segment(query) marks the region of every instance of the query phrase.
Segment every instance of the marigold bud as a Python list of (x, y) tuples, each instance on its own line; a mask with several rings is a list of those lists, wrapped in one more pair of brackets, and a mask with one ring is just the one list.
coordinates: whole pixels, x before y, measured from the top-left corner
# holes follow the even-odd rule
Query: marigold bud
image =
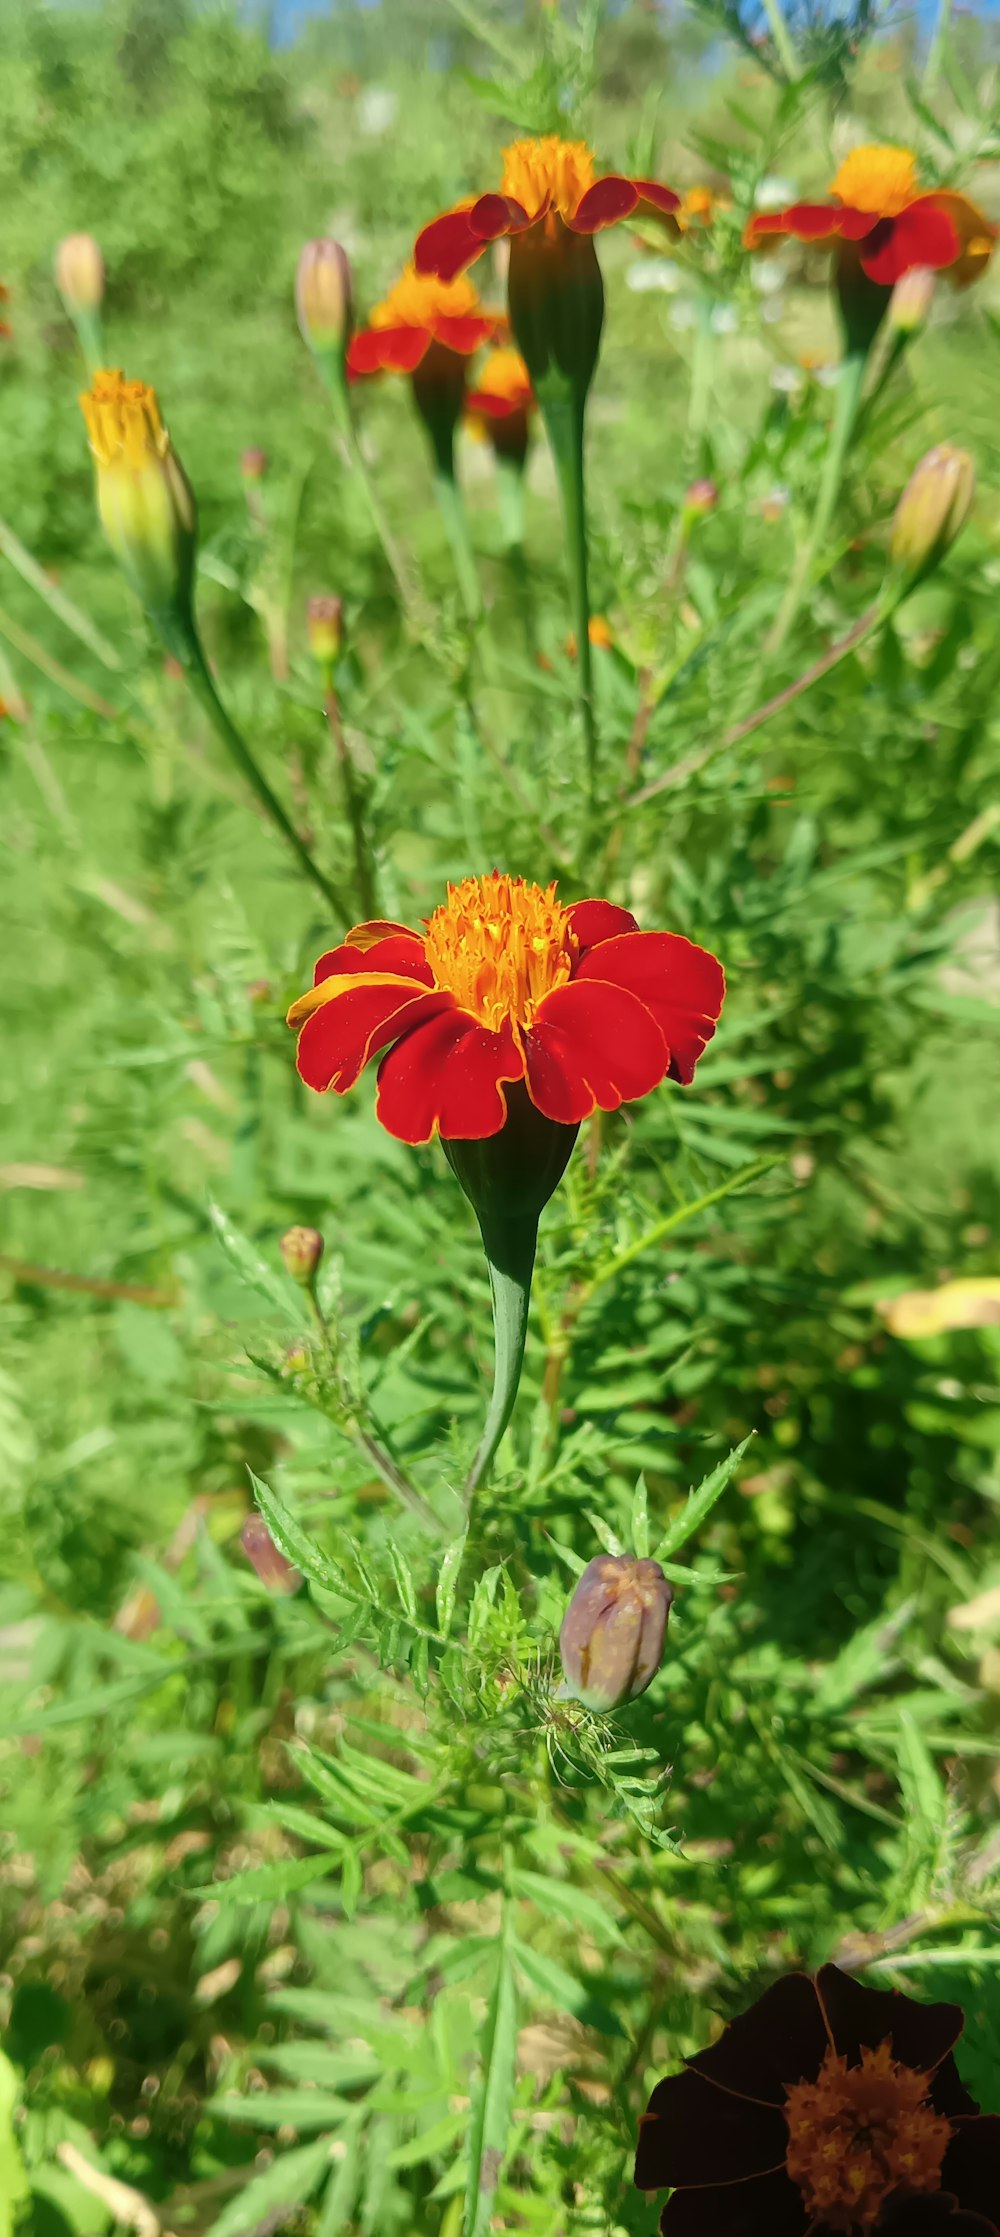
[(267, 474), (270, 462), (267, 454), (259, 445), (249, 445), (242, 451), (240, 459), (240, 470), (244, 481), (255, 484), (261, 482)]
[(139, 380), (127, 380), (120, 370), (97, 372), (91, 389), (79, 397), (97, 473), (98, 509), (107, 541), (148, 613), (169, 634), (173, 623), (189, 622), (196, 533), (196, 510), (193, 494), (161, 420), (155, 391)]
[(332, 669), (339, 657), (343, 640), (343, 602), (336, 596), (315, 595), (309, 599), (307, 610), (307, 624), (309, 648), (313, 658), (324, 671)]
[(303, 1226), (296, 1226), (287, 1231), (280, 1240), (280, 1251), (286, 1270), (293, 1280), (305, 1287), (311, 1286), (323, 1254), (325, 1240), (317, 1230)]
[(690, 517), (698, 517), (706, 515), (715, 509), (718, 503), (719, 492), (715, 482), (706, 477), (695, 480), (686, 490), (683, 501), (683, 510)]
[(55, 256), (54, 271), (57, 288), (67, 312), (74, 318), (97, 311), (103, 302), (105, 279), (103, 259), (98, 244), (91, 235), (82, 232), (68, 235), (59, 244)]
[(345, 251), (337, 241), (325, 238), (307, 242), (300, 255), (296, 280), (296, 306), (300, 330), (308, 346), (318, 355), (345, 354), (353, 329), (353, 296), (351, 267)]
[(274, 1543), (263, 1517), (258, 1512), (248, 1516), (241, 1529), (240, 1538), (243, 1551), (261, 1582), (271, 1593), (291, 1595), (298, 1591), (303, 1581), (301, 1573), (291, 1564)]
[(925, 324), (929, 315), (935, 289), (936, 275), (931, 268), (915, 266), (903, 275), (893, 289), (888, 312), (888, 325), (891, 330), (908, 337), (918, 332)]
[(674, 1593), (659, 1564), (650, 1559), (602, 1554), (591, 1561), (583, 1571), (567, 1607), (560, 1633), (560, 1652), (567, 1689), (588, 1708), (604, 1713), (643, 1694), (660, 1667), (667, 1621)]
[(906, 577), (910, 586), (935, 568), (957, 537), (970, 513), (975, 495), (975, 468), (969, 452), (947, 443), (933, 448), (921, 459), (904, 490), (895, 515), (889, 554), (894, 567)]

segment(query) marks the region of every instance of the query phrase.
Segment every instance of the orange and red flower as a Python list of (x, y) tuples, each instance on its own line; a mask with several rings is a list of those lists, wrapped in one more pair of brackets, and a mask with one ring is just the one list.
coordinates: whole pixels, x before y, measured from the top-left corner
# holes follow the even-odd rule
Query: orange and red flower
[(410, 266), (371, 315), (369, 325), (352, 337), (347, 359), (349, 377), (356, 380), (382, 372), (413, 374), (432, 350), (445, 349), (466, 360), (496, 335), (499, 319), (485, 309), (472, 282), (460, 278), (444, 280)]
[(946, 2004), (921, 2005), (899, 1993), (865, 1988), (831, 1964), (813, 1980), (796, 1973), (776, 1983), (711, 2046), (656, 2086), (640, 2126), (635, 2172), (636, 2187), (649, 2192), (673, 2186), (660, 2222), (664, 2237), (893, 2237), (1000, 2237), (1000, 2116), (984, 2116), (961, 2082), (952, 2053), (965, 2022), (961, 2008)]
[(856, 148), (844, 159), (831, 186), (828, 202), (800, 202), (778, 211), (759, 211), (749, 220), (743, 240), (751, 249), (772, 235), (791, 235), (805, 242), (856, 243), (862, 271), (877, 285), (889, 288), (916, 266), (945, 271), (955, 285), (965, 286), (982, 274), (992, 253), (998, 230), (965, 195), (948, 189), (921, 189), (913, 152), (896, 146), (873, 145)]
[(549, 135), (515, 142), (504, 151), (501, 189), (460, 204), (430, 223), (419, 235), (414, 253), (417, 269), (451, 279), (468, 267), (491, 242), (508, 236), (512, 241), (537, 229), (553, 240), (562, 229), (586, 237), (638, 214), (671, 219), (680, 206), (680, 196), (659, 182), (610, 174), (595, 179), (594, 157), (586, 144)]
[(527, 454), (531, 416), (538, 407), (527, 369), (518, 351), (509, 347), (499, 347), (491, 351), (476, 379), (476, 386), (467, 392), (465, 400), (466, 419), (471, 431), (481, 439), (489, 439), (498, 457), (523, 465)]
[(408, 1143), (485, 1140), (501, 1133), (508, 1119), (507, 1092), (516, 1082), (541, 1118), (574, 1129), (597, 1108), (609, 1111), (649, 1093), (667, 1077), (690, 1083), (698, 1059), (714, 1032), (724, 998), (724, 972), (715, 957), (676, 933), (641, 931), (630, 912), (599, 898), (562, 906), (555, 891), (497, 872), (460, 881), (417, 932), (397, 923), (364, 923), (316, 964), (313, 989), (291, 1005), (287, 1022), (299, 1031), (297, 1064), (304, 1082), (318, 1092), (347, 1092), (368, 1062), (381, 1053), (376, 1114), (390, 1133)]

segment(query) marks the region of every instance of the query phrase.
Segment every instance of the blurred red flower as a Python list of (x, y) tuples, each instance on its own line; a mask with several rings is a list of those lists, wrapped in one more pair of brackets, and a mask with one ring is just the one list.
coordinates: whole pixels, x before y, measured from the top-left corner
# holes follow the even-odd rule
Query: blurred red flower
[(955, 285), (967, 285), (986, 269), (999, 230), (962, 194), (948, 189), (921, 190), (913, 152), (900, 147), (875, 145), (856, 148), (846, 157), (830, 187), (830, 202), (798, 202), (780, 211), (759, 211), (751, 217), (744, 234), (745, 245), (754, 248), (771, 235), (791, 235), (806, 242), (857, 242), (862, 270), (876, 283), (889, 289), (913, 267), (945, 270)]
[(347, 368), (352, 380), (387, 371), (412, 375), (435, 346), (467, 359), (495, 336), (501, 319), (484, 308), (473, 284), (467, 280), (443, 281), (409, 266), (385, 299), (373, 310), (368, 326), (354, 334), (348, 349)]
[(432, 1139), (483, 1140), (501, 1133), (508, 1120), (507, 1086), (522, 1081), (530, 1103), (545, 1119), (574, 1128), (597, 1108), (610, 1111), (647, 1094), (667, 1076), (688, 1083), (721, 1013), (725, 977), (716, 957), (676, 933), (641, 931), (630, 912), (599, 898), (562, 906), (555, 891), (496, 872), (462, 880), (418, 932), (393, 922), (363, 924), (316, 964), (313, 989), (291, 1005), (287, 1022), (299, 1031), (297, 1062), (300, 1075), (315, 1091), (345, 1093), (371, 1059), (384, 1051), (378, 1077), (377, 1117), (393, 1136), (412, 1145)]
[(416, 269), (452, 279), (474, 261), (493, 240), (539, 232), (554, 240), (566, 231), (586, 237), (635, 215), (671, 219), (682, 203), (679, 194), (658, 182), (609, 174), (595, 179), (593, 154), (584, 142), (569, 142), (554, 134), (515, 142), (504, 151), (500, 192), (490, 192), (460, 204), (431, 222), (419, 235), (415, 250)]

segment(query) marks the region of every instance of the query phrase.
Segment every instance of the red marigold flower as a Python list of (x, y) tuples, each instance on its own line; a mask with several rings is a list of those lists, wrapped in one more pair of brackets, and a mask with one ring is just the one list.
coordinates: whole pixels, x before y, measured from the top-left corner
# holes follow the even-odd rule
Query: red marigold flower
[(965, 195), (951, 190), (920, 188), (914, 153), (901, 147), (874, 145), (856, 148), (846, 157), (830, 187), (830, 202), (800, 202), (778, 211), (759, 211), (750, 219), (744, 234), (745, 245), (752, 248), (771, 235), (791, 235), (803, 241), (857, 244), (862, 271), (879, 286), (890, 288), (915, 266), (946, 271), (953, 284), (965, 286), (982, 274), (992, 253), (998, 230)]
[(383, 301), (373, 310), (368, 326), (353, 336), (348, 353), (348, 372), (352, 381), (386, 371), (413, 375), (432, 349), (443, 349), (465, 360), (494, 337), (499, 323), (497, 314), (486, 311), (472, 282), (450, 278), (443, 280), (410, 265)]
[(673, 2186), (660, 2222), (664, 2237), (869, 2237), (1000, 2237), (1000, 2116), (984, 2116), (960, 2080), (952, 2053), (965, 2021), (959, 2006), (919, 2003), (899, 1993), (868, 1989), (830, 1964), (814, 1980), (796, 1973), (776, 1983), (712, 2045), (655, 2088), (640, 2127), (634, 2182), (645, 2192)]
[(475, 387), (465, 395), (466, 423), (477, 439), (490, 441), (497, 456), (523, 467), (528, 449), (531, 416), (538, 408), (527, 369), (518, 351), (509, 347), (499, 347), (491, 351), (477, 377)]
[(302, 1079), (318, 1092), (345, 1092), (379, 1053), (377, 1117), (402, 1142), (482, 1141), (500, 1134), (507, 1124), (509, 1092), (523, 1081), (521, 1096), (543, 1119), (573, 1130), (597, 1108), (611, 1111), (652, 1091), (666, 1076), (687, 1083), (717, 1023), (724, 996), (724, 972), (715, 957), (676, 933), (642, 931), (629, 911), (598, 898), (562, 906), (555, 891), (497, 872), (460, 881), (417, 932), (397, 923), (370, 923), (354, 928), (343, 945), (319, 958), (312, 990), (291, 1005), (287, 1022), (299, 1031), (297, 1062)]
[(433, 221), (419, 235), (414, 252), (417, 270), (454, 279), (497, 239), (510, 238), (508, 289), (511, 325), (535, 387), (552, 371), (584, 396), (596, 364), (603, 317), (603, 288), (592, 237), (600, 230), (638, 215), (658, 217), (677, 232), (678, 194), (657, 182), (611, 174), (595, 179), (593, 154), (585, 144), (552, 135), (516, 141), (504, 153), (500, 191), (467, 200)]

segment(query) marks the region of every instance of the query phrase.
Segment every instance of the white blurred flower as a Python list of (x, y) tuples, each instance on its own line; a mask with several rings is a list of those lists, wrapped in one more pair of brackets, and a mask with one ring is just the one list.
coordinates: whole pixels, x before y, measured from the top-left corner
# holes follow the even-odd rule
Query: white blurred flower
[(826, 388), (834, 388), (838, 383), (840, 367), (835, 363), (825, 363), (813, 368), (813, 376), (819, 386)]
[(762, 295), (769, 295), (776, 292), (783, 286), (786, 276), (785, 264), (780, 257), (758, 256), (751, 261), (750, 274), (752, 284)]
[(713, 333), (721, 335), (736, 333), (739, 329), (739, 313), (733, 304), (722, 304), (714, 307), (711, 314), (711, 329)]
[(690, 330), (697, 322), (697, 310), (693, 301), (688, 297), (682, 297), (671, 306), (669, 314), (669, 321), (672, 327), (679, 331)]
[(631, 264), (626, 273), (626, 284), (630, 291), (640, 293), (661, 291), (670, 294), (676, 293), (681, 283), (681, 276), (676, 267), (668, 258), (644, 257)]
[(790, 491), (787, 485), (776, 484), (760, 500), (760, 513), (766, 521), (775, 522), (782, 516), (790, 501)]
[(797, 367), (777, 365), (772, 370), (770, 376), (770, 387), (777, 392), (791, 395), (797, 392), (803, 384), (803, 375)]
[(785, 315), (785, 299), (783, 294), (769, 297), (761, 306), (761, 319), (767, 323), (779, 323)]
[(358, 127), (363, 135), (374, 138), (384, 136), (392, 127), (398, 114), (399, 102), (397, 94), (389, 88), (380, 87), (376, 85), (364, 89), (357, 100), (356, 113)]
[(794, 201), (796, 197), (796, 190), (793, 183), (782, 177), (774, 175), (766, 175), (758, 184), (753, 205), (759, 210), (777, 210)]

